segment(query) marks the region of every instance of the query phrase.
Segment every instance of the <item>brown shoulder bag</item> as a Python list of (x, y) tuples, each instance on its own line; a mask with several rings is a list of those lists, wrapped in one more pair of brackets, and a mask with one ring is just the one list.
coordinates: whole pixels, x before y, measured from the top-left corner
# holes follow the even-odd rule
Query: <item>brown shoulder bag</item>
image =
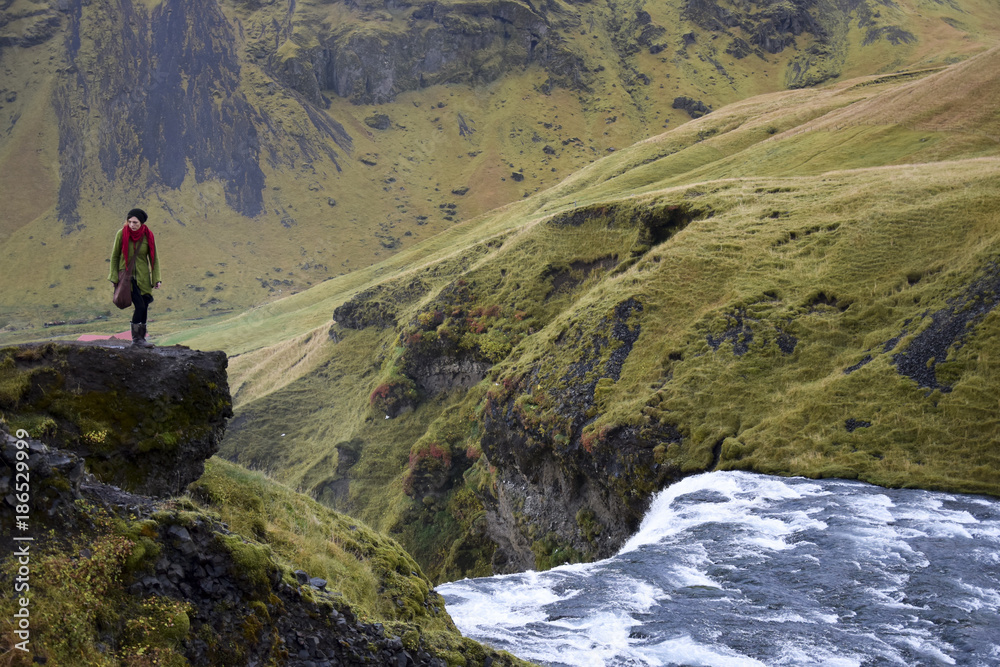
[(129, 262), (126, 268), (119, 271), (118, 281), (114, 289), (112, 301), (119, 309), (126, 309), (132, 305), (131, 290), (131, 284), (135, 261), (134, 255)]

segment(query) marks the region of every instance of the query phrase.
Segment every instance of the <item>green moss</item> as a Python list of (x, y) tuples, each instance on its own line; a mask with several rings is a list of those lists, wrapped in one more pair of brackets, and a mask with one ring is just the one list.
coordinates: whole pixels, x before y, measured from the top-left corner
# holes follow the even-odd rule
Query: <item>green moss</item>
[(576, 513), (576, 521), (581, 534), (584, 538), (596, 548), (596, 541), (603, 529), (603, 528), (592, 509), (582, 508)]
[(583, 561), (583, 555), (577, 551), (557, 534), (553, 532), (549, 532), (543, 537), (534, 541), (530, 547), (535, 556), (535, 569), (540, 571), (547, 570), (568, 563), (577, 563)]
[(125, 570), (131, 573), (138, 572), (151, 567), (156, 561), (159, 556), (161, 549), (160, 544), (149, 537), (142, 535), (135, 540), (131, 553), (129, 554), (125, 564)]
[(7, 421), (12, 429), (17, 430), (22, 429), (28, 432), (30, 437), (44, 441), (54, 436), (58, 430), (58, 426), (54, 420), (47, 416), (43, 415), (18, 413), (19, 414), (7, 416)]
[[(91, 520), (91, 534), (64, 536), (58, 541), (38, 541), (32, 557), (31, 614), (31, 644), (42, 649), (36, 654), (52, 664), (73, 664), (112, 665), (123, 664), (137, 655), (146, 655), (160, 664), (175, 667), (185, 664), (182, 645), (190, 630), (189, 604), (165, 598), (137, 599), (127, 592), (137, 560), (148, 559), (157, 548), (146, 537), (135, 543), (127, 535), (123, 523), (111, 520), (101, 510), (78, 503), (80, 516)], [(16, 559), (6, 558), (0, 564), (4, 576), (12, 576), (18, 565)], [(5, 614), (13, 614), (16, 598), (4, 597), (0, 604)]]
[(272, 574), (278, 569), (272, 559), (270, 550), (263, 545), (252, 543), (236, 535), (225, 535), (217, 534), (216, 539), (231, 555), (234, 565), (234, 575), (243, 579), (256, 591), (261, 594), (270, 589), (270, 582)]
[(21, 401), (30, 385), (30, 374), (19, 370), (16, 365), (13, 357), (14, 349), (8, 348), (0, 351), (0, 389), (0, 409), (9, 409)]

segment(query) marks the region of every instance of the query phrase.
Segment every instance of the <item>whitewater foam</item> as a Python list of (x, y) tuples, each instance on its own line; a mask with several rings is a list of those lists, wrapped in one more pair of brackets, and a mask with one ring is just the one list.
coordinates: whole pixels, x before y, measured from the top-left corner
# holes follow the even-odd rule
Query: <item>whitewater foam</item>
[(872, 665), (1000, 664), (1000, 516), (1000, 502), (920, 491), (886, 490), (855, 482), (774, 478), (739, 472), (722, 472), (688, 478), (663, 491), (654, 500), (640, 528), (615, 557), (588, 565), (563, 566), (550, 571), (458, 582), (439, 587), (459, 628), (466, 634), (535, 661), (553, 666), (708, 665), (775, 665), (853, 667)]

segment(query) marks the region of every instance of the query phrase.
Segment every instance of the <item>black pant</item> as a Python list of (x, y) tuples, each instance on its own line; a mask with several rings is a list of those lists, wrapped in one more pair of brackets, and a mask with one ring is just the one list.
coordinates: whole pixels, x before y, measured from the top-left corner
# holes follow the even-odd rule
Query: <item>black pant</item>
[(134, 307), (134, 311), (131, 322), (134, 324), (147, 323), (148, 307), (154, 300), (151, 295), (142, 294), (139, 289), (136, 279), (132, 277), (131, 284), (131, 296)]

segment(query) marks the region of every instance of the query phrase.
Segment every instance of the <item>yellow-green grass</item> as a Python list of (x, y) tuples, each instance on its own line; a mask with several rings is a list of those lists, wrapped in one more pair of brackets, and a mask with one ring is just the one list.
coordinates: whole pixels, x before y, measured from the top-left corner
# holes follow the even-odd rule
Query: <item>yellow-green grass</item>
[[(316, 47), (321, 24), (346, 31), (399, 33), (412, 9), (378, 11), (319, 2), (298, 2), (291, 16), (275, 6), (222, 5), (228, 17), (246, 28), (234, 31), (241, 60), (240, 92), (271, 120), (267, 140), (281, 159), (263, 160), (265, 213), (253, 220), (242, 217), (226, 205), (222, 180), (197, 181), (192, 170), (181, 188), (145, 187), (148, 169), (104, 176), (89, 153), (82, 162), (79, 215), (85, 229), (66, 234), (55, 210), (60, 182), (59, 131), (50, 97), (65, 81), (59, 39), (11, 51), (5, 58), (17, 99), (0, 110), (0, 124), (11, 129), (0, 140), (0, 188), (7, 196), (0, 223), (4, 271), (0, 278), (0, 338), (14, 341), (122, 330), (126, 318), (109, 306), (105, 270), (110, 241), (124, 211), (139, 203), (150, 211), (164, 261), (164, 288), (153, 307), (154, 330), (168, 333), (201, 321), (212, 322), (367, 267), (462, 221), (549, 188), (606, 154), (688, 119), (670, 106), (677, 95), (701, 99), (713, 107), (784, 88), (784, 69), (814, 43), (806, 34), (782, 53), (736, 59), (722, 52), (709, 33), (678, 19), (687, 3), (672, 0), (646, 9), (666, 31), (658, 40), (669, 47), (656, 55), (633, 44), (636, 34), (614, 33), (615, 18), (633, 14), (640, 6), (624, 2), (597, 2), (580, 8), (564, 7), (549, 17), (564, 47), (580, 56), (592, 75), (586, 91), (557, 87), (543, 95), (548, 73), (533, 65), (476, 86), (446, 84), (403, 93), (385, 105), (356, 105), (332, 95), (327, 115), (344, 126), (352, 141), (350, 149), (334, 146), (336, 165), (316, 147), (331, 144), (311, 123), (301, 100), (278, 85), (251, 55), (253, 39), (289, 22), (292, 37), (282, 33), (280, 55)], [(995, 4), (981, 0), (927, 7), (905, 0), (879, 20), (904, 26), (919, 37), (917, 43), (892, 46), (883, 40), (862, 46), (863, 30), (844, 36), (844, 74), (838, 79), (911, 67), (940, 67), (994, 44), (1000, 20)], [(107, 12), (96, 4), (85, 11), (82, 46), (75, 60), (80, 71), (101, 71), (109, 55), (95, 52), (94, 41), (107, 28)], [(76, 111), (87, 131), (83, 145), (97, 145), (101, 119)], [(372, 130), (363, 121), (374, 113), (386, 113), (394, 123), (389, 130)], [(477, 131), (463, 138), (458, 131), (459, 113)], [(321, 154), (313, 160), (300, 152), (300, 141)], [(87, 321), (42, 329), (43, 321)], [(697, 36), (696, 44), (677, 49), (691, 31)], [(716, 59), (728, 74), (723, 77), (705, 58)], [(458, 205), (449, 221), (440, 205)], [(651, 77), (648, 86), (634, 81), (639, 72)], [(776, 157), (788, 169), (794, 162)]]
[[(879, 483), (995, 493), (1000, 490), (985, 471), (995, 469), (997, 424), (980, 413), (996, 407), (989, 391), (998, 381), (987, 352), (958, 374), (979, 389), (971, 393), (958, 381), (953, 392), (932, 400), (883, 356), (849, 376), (842, 371), (905, 330), (904, 321), (945, 306), (997, 252), (1000, 223), (991, 184), (1000, 173), (997, 159), (831, 173), (818, 177), (706, 182), (696, 205), (715, 211), (711, 219), (697, 220), (619, 275), (593, 274), (574, 292), (545, 302), (541, 270), (574, 259), (587, 262), (613, 250), (623, 258), (635, 242), (636, 230), (623, 230), (617, 242), (601, 221), (560, 234), (545, 224), (525, 229), (462, 276), (471, 283), (490, 285), (501, 269), (523, 281), (523, 296), (509, 284), (478, 295), (476, 305), (502, 304), (503, 325), (523, 339), (490, 382), (539, 368), (552, 379), (540, 383), (539, 394), (560, 389), (558, 379), (576, 358), (554, 341), (578, 323), (584, 328), (630, 295), (643, 303), (642, 332), (617, 383), (601, 385), (595, 433), (604, 425), (666, 423), (680, 425), (685, 443), (664, 451), (663, 462), (689, 472), (712, 467), (714, 446), (727, 437), (719, 465), (790, 474), (855, 476)], [(396, 330), (340, 331), (340, 343), (311, 341), (299, 352), (316, 357), (320, 369), (285, 384), (279, 358), (291, 354), (295, 346), (282, 347), (268, 378), (253, 378), (263, 397), (239, 404), (240, 423), (227, 440), (225, 455), (268, 472), (385, 530), (395, 530), (434, 577), (446, 566), (448, 544), (419, 544), (411, 517), (425, 506), (402, 495), (408, 455), (455, 417), (446, 408), (466, 400), (461, 391), (426, 400), (414, 411), (390, 420), (370, 410), (368, 396), (398, 361)], [(725, 345), (710, 352), (705, 339), (736, 307), (755, 306), (765, 344), (736, 359)], [(675, 188), (626, 203), (634, 212), (685, 199), (688, 188)], [(338, 473), (337, 443), (361, 441), (360, 461)], [(963, 356), (988, 348), (995, 315), (977, 327), (975, 339), (960, 349)], [(773, 328), (782, 327), (800, 339), (792, 357), (775, 350)], [(810, 301), (821, 291), (853, 305), (845, 312), (821, 306), (811, 313)], [(457, 456), (474, 435), (465, 419), (464, 434), (450, 441), (433, 440)], [(404, 304), (402, 323), (435, 303)], [(451, 501), (430, 497), (428, 515), (438, 516)], [(849, 435), (843, 428), (848, 418), (873, 423)], [(348, 488), (343, 496), (326, 490), (339, 478)], [(520, 309), (531, 316), (516, 325), (511, 315)], [(518, 326), (541, 328), (533, 335)], [(813, 416), (807, 429), (800, 415)], [(277, 389), (263, 395), (268, 381)], [(946, 435), (947, 447), (934, 440)]]
[(528, 664), (504, 652), (487, 651), (477, 643), (461, 636), (445, 609), (444, 601), (433, 589), (417, 563), (399, 544), (354, 518), (338, 513), (258, 473), (213, 457), (206, 465), (206, 474), (190, 488), (191, 497), (206, 510), (217, 513), (235, 532), (249, 536), (270, 550), (278, 564), (287, 569), (302, 569), (311, 576), (327, 579), (327, 590), (340, 594), (362, 621), (383, 623), (388, 632), (400, 635), (409, 651), (419, 646), (455, 666), (493, 664), (512, 666)]
[[(7, 595), (0, 604), (8, 621), (0, 631), (1, 658), (5, 665), (29, 664), (35, 655), (58, 667), (82, 664), (109, 667), (144, 667), (150, 665), (185, 665), (184, 642), (190, 639), (191, 622), (199, 613), (191, 602), (153, 595), (141, 599), (128, 592), (134, 579), (144, 576), (158, 557), (169, 525), (220, 527), (222, 520), (231, 532), (216, 532), (216, 540), (231, 555), (231, 573), (248, 587), (242, 591), (251, 611), (240, 627), (256, 633), (268, 617), (266, 608), (283, 605), (270, 591), (269, 573), (276, 569), (287, 583), (297, 586), (292, 573), (300, 569), (327, 581), (326, 589), (348, 607), (363, 623), (382, 623), (388, 632), (401, 636), (408, 650), (424, 649), (456, 666), (485, 664), (491, 655), (495, 665), (527, 665), (504, 652), (491, 651), (461, 636), (417, 563), (394, 541), (370, 529), (364, 523), (338, 513), (263, 476), (214, 458), (207, 463), (204, 476), (189, 489), (191, 494), (163, 503), (150, 520), (111, 518), (104, 511), (79, 500), (76, 512), (87, 517), (89, 526), (80, 533), (49, 534), (32, 546), (30, 600), (30, 651), (23, 654), (12, 647), (18, 639), (11, 621), (20, 604)], [(218, 636), (213, 640), (227, 643), (228, 656), (240, 653), (231, 643), (245, 638)], [(4, 572), (17, 572), (17, 559), (5, 559)], [(302, 587), (304, 600), (312, 599), (308, 587)]]
[[(900, 375), (883, 345), (906, 332), (896, 351), (903, 350), (931, 313), (944, 308), (1000, 256), (1000, 203), (991, 189), (1000, 164), (995, 159), (960, 163), (824, 175), (825, 183), (799, 188), (805, 179), (788, 179), (779, 193), (769, 184), (725, 183), (717, 185), (732, 207), (708, 221), (695, 223), (628, 273), (594, 291), (592, 308), (606, 310), (628, 293), (644, 303), (643, 331), (617, 384), (604, 390), (595, 432), (605, 424), (677, 423), (686, 437), (682, 445), (669, 448), (663, 461), (687, 470), (711, 467), (713, 446), (725, 439), (719, 467), (816, 476), (854, 476), (876, 483), (999, 493), (995, 472), (1000, 464), (1000, 423), (995, 419), (997, 367), (989, 352), (998, 332), (995, 312), (969, 332), (969, 341), (947, 357), (953, 364), (952, 393), (933, 392)], [(706, 338), (726, 327), (726, 317), (741, 307), (753, 313), (756, 341), (744, 357), (735, 357), (728, 343), (711, 350)], [(778, 328), (799, 338), (794, 353), (786, 356), (774, 346)], [(810, 305), (819, 292), (835, 298), (848, 309)], [(532, 339), (535, 360), (551, 353), (550, 339)], [(871, 426), (848, 434), (844, 423), (850, 419), (871, 422)], [(874, 361), (848, 375), (844, 372), (870, 352)], [(528, 369), (531, 362), (519, 362), (508, 374)], [(558, 368), (566, 363), (556, 358), (542, 367)], [(879, 191), (871, 192), (871, 180), (878, 180)]]
[(333, 511), (309, 498), (269, 479), (259, 472), (252, 472), (216, 457), (207, 463), (205, 475), (191, 487), (190, 494), (207, 509), (218, 513), (234, 532), (252, 538), (269, 547), (280, 562), (292, 570), (301, 569), (313, 576), (327, 580), (329, 590), (340, 593), (362, 619), (369, 621), (411, 621), (428, 630), (456, 630), (446, 613), (435, 614), (423, 606), (431, 591), (416, 562), (396, 543), (357, 520)]

